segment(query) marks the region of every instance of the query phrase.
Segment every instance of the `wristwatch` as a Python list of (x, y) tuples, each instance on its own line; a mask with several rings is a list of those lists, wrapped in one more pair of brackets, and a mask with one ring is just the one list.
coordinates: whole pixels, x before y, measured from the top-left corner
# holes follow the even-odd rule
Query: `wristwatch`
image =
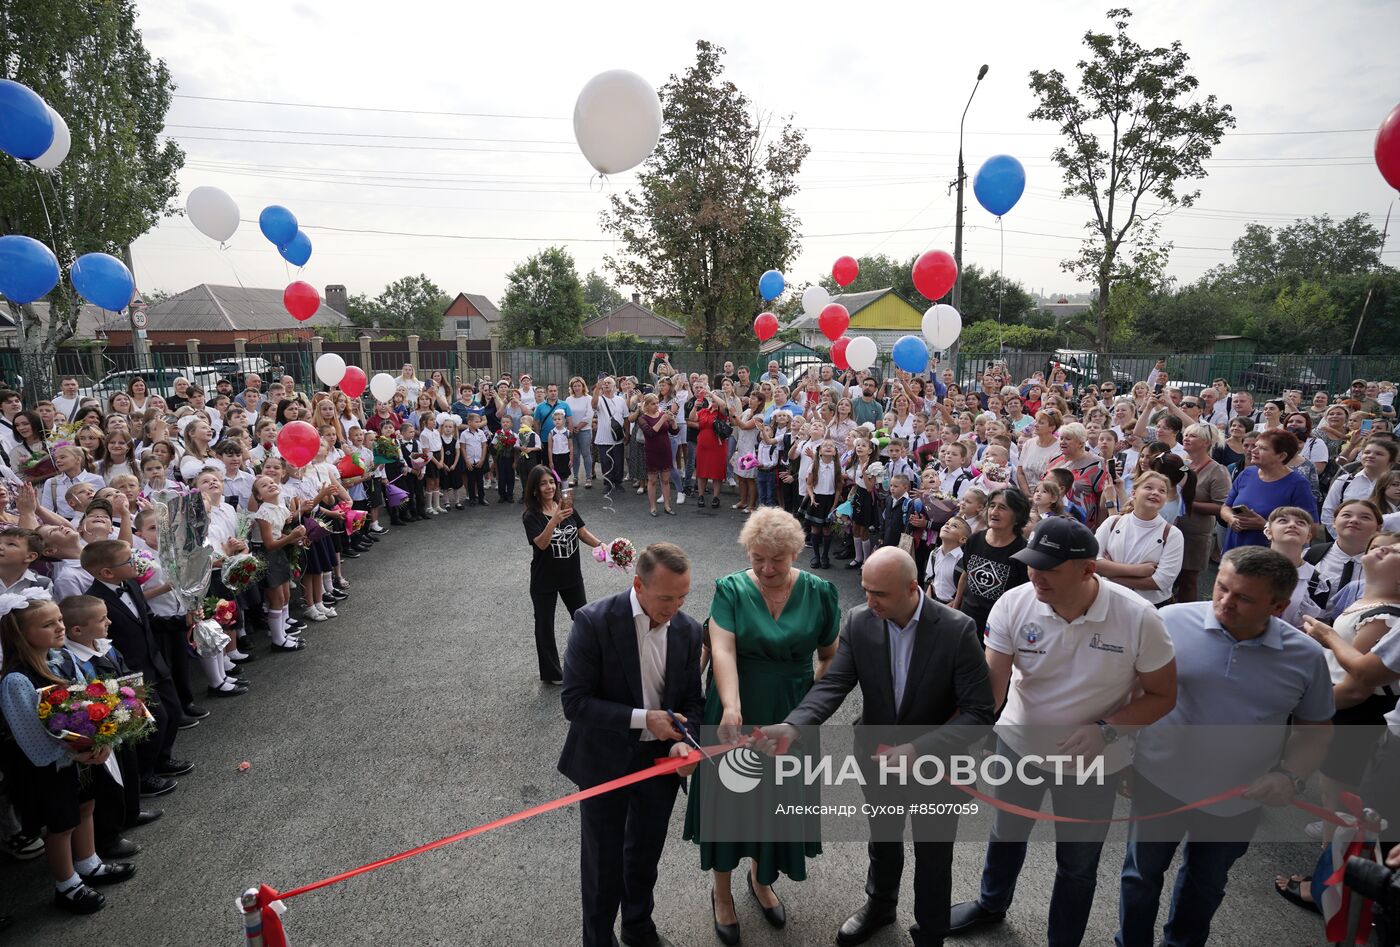
[(1295, 795), (1302, 797), (1306, 786), (1306, 780), (1298, 776), (1294, 772), (1280, 764), (1271, 768), (1270, 773), (1280, 773), (1289, 779), (1293, 786)]
[(1105, 745), (1111, 745), (1119, 739), (1119, 733), (1115, 727), (1101, 719), (1094, 722), (1099, 727), (1105, 743)]

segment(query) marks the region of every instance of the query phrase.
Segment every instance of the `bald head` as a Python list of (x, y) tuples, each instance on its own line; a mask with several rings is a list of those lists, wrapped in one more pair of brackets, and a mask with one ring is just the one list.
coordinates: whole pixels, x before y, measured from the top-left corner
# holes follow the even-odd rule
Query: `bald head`
[(902, 626), (908, 623), (919, 603), (922, 593), (918, 584), (916, 563), (910, 555), (897, 547), (881, 547), (866, 560), (861, 573), (861, 581), (868, 607), (879, 617), (893, 621)]

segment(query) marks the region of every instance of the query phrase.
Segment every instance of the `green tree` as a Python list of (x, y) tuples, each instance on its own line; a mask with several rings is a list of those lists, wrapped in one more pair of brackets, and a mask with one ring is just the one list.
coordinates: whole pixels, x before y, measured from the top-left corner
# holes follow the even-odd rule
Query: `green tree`
[(1062, 346), (1063, 333), (1055, 329), (1039, 329), (1024, 325), (998, 324), (994, 318), (965, 325), (958, 342), (962, 354), (998, 354), (1003, 348), (1024, 351), (1052, 351)]
[(348, 318), (357, 329), (377, 329), (386, 333), (401, 336), (415, 334), (428, 339), (438, 339), (443, 327), (443, 315), (451, 300), (434, 282), (423, 274), (406, 276), (387, 285), (379, 295), (372, 299), (363, 294), (352, 295), (348, 300)]
[[(1022, 324), (1037, 311), (1033, 299), (1020, 283), (1006, 278), (1000, 272), (987, 272), (975, 264), (970, 264), (962, 270), (961, 314), (965, 324), (988, 320), (997, 322), (1000, 305), (1000, 320), (1003, 325)], [(908, 298), (922, 299), (921, 295)]]
[(603, 276), (595, 270), (591, 270), (584, 279), (582, 288), (585, 310), (585, 321), (613, 312), (626, 301), (622, 293)]
[[(65, 162), (54, 172), (39, 172), (11, 159), (0, 160), (0, 231), (11, 234), (27, 234), (52, 247), (65, 274), (78, 256), (92, 251), (117, 255), (164, 217), (176, 214), (177, 174), (185, 155), (173, 141), (160, 139), (174, 86), (164, 61), (151, 57), (136, 26), (133, 0), (0, 0), (0, 55), (5, 77), (27, 84), (65, 118), (73, 142)], [(48, 295), (48, 317), (42, 319), (32, 306), (9, 306), (18, 331), (23, 374), (36, 397), (52, 393), (53, 354), (76, 330), (82, 302), (66, 278)]]
[(1248, 304), (1240, 296), (1203, 280), (1175, 291), (1167, 288), (1149, 294), (1131, 318), (1130, 329), (1146, 341), (1153, 350), (1177, 352), (1202, 352), (1216, 335), (1244, 333), (1248, 322)]
[(1267, 340), (1271, 350), (1282, 352), (1334, 351), (1348, 343), (1347, 321), (1326, 287), (1311, 281), (1303, 281), (1296, 286), (1282, 288), (1272, 306), (1257, 313), (1248, 326), (1249, 334), (1256, 338)]
[(757, 291), (758, 278), (768, 268), (784, 270), (796, 254), (799, 222), (787, 203), (797, 190), (797, 176), (809, 151), (801, 131), (787, 122), (775, 131), (772, 122), (755, 118), (750, 100), (723, 75), (722, 48), (704, 40), (698, 42), (696, 62), (682, 75), (673, 75), (660, 91), (665, 127), (656, 149), (640, 169), (636, 187), (621, 195), (612, 195), (601, 226), (622, 241), (622, 254), (605, 258), (605, 266), (621, 283), (633, 286), (665, 310), (684, 313), (689, 335), (709, 350), (727, 348), (745, 338), (763, 302)]
[(535, 346), (556, 345), (577, 340), (585, 314), (583, 289), (572, 256), (563, 247), (551, 247), (537, 253), (511, 271), (502, 303), (503, 337), (507, 346)]
[(1054, 123), (1065, 140), (1051, 154), (1065, 176), (1064, 197), (1088, 200), (1093, 213), (1085, 228), (1090, 232), (1077, 256), (1062, 263), (1063, 270), (1098, 287), (1098, 304), (1091, 338), (1106, 367), (1112, 341), (1114, 313), (1112, 290), (1114, 282), (1133, 278), (1133, 265), (1124, 266), (1119, 254), (1126, 249), (1150, 255), (1163, 251), (1148, 223), (1177, 207), (1191, 207), (1200, 192), (1184, 188), (1206, 174), (1203, 163), (1235, 121), (1229, 105), (1219, 104), (1215, 95), (1200, 96), (1198, 79), (1186, 71), (1188, 57), (1178, 40), (1167, 47), (1145, 48), (1126, 35), (1131, 10), (1109, 9), (1115, 33), (1087, 31), (1083, 39), (1090, 56), (1078, 62), (1079, 80), (1077, 90), (1060, 70), (1030, 72), (1030, 86), (1040, 102), (1029, 117)]
[(1232, 244), (1233, 263), (1212, 274), (1222, 282), (1244, 291), (1259, 290), (1271, 294), (1284, 285), (1309, 280), (1323, 280), (1368, 273), (1379, 267), (1383, 235), (1362, 213), (1337, 222), (1326, 215), (1297, 220), (1292, 224), (1273, 228), (1257, 223), (1247, 224), (1243, 235)]

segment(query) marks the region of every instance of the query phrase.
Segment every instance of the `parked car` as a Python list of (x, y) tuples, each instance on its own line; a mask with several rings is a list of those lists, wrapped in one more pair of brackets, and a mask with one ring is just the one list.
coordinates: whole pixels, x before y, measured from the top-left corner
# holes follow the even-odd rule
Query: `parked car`
[(283, 365), (272, 363), (260, 356), (249, 356), (241, 358), (223, 359), (211, 362), (207, 367), (218, 372), (220, 377), (227, 378), (233, 385), (235, 392), (241, 391), (246, 387), (245, 380), (247, 374), (258, 374), (263, 381), (264, 390), (271, 381), (279, 379), (285, 372)]
[(1328, 390), (1328, 382), (1306, 365), (1285, 373), (1276, 362), (1256, 362), (1250, 364), (1239, 376), (1238, 386), (1259, 394), (1274, 395), (1290, 389), (1300, 390), (1305, 400), (1316, 392)]
[[(1096, 383), (1103, 380), (1103, 373), (1099, 370), (1097, 353), (1084, 350), (1057, 350), (1047, 362), (1044, 371), (1047, 380), (1053, 379), (1054, 372), (1058, 369), (1065, 370), (1068, 381), (1077, 389), (1088, 383)], [(1112, 372), (1112, 378), (1119, 389), (1130, 389), (1135, 380), (1130, 373), (1115, 367)]]
[(222, 376), (219, 371), (207, 366), (168, 368), (144, 370), (128, 370), (111, 372), (89, 387), (79, 389), (79, 398), (96, 398), (106, 408), (108, 398), (119, 391), (126, 392), (132, 380), (138, 377), (144, 380), (150, 392), (167, 399), (174, 394), (174, 386), (176, 378), (183, 377), (210, 392)]

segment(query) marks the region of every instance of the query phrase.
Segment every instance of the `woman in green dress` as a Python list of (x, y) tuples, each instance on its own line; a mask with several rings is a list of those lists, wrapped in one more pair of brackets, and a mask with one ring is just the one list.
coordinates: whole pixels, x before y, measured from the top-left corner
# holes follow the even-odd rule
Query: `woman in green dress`
[[(760, 509), (749, 518), (739, 536), (752, 568), (718, 579), (709, 621), (711, 672), (704, 723), (719, 728), (720, 740), (737, 740), (741, 726), (760, 726), (780, 723), (827, 669), (836, 652), (840, 615), (835, 585), (793, 566), (805, 540), (799, 520), (779, 508)], [(771, 886), (780, 873), (800, 882), (806, 878), (805, 859), (821, 853), (819, 840), (788, 842), (760, 841), (746, 843), (701, 841), (701, 791), (690, 793), (684, 835), (700, 844), (701, 869), (714, 871), (713, 904), (716, 935), (726, 944), (738, 943), (739, 929), (729, 878), (743, 857), (751, 860), (748, 885), (769, 923), (778, 928), (785, 925), (785, 908)]]

